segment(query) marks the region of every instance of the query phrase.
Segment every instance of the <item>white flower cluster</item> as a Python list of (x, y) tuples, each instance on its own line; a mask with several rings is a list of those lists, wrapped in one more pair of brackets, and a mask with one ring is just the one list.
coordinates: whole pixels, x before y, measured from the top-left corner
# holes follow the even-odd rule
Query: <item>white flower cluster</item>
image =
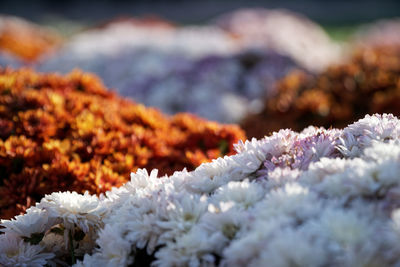
[(63, 259), (67, 258), (75, 262), (75, 258), (91, 252), (95, 244), (99, 229), (103, 226), (103, 217), (106, 213), (106, 209), (102, 204), (98, 197), (87, 194), (81, 195), (74, 192), (60, 192), (47, 195), (35, 206), (28, 209), (25, 215), (20, 215), (11, 220), (2, 220), (1, 224), (4, 228), (0, 230), (5, 233), (0, 236), (0, 266), (43, 266), (47, 264), (53, 266), (64, 265), (68, 263)]
[(122, 95), (149, 106), (157, 107), (167, 114), (174, 114), (180, 112), (190, 112), (209, 119), (228, 123), (239, 122), (250, 112), (258, 112), (262, 107), (262, 100), (272, 92), (276, 81), (298, 66), (294, 61), (271, 50), (265, 49), (254, 51), (243, 48), (230, 34), (215, 26), (188, 26), (175, 28), (162, 26), (137, 24), (130, 22), (114, 22), (105, 28), (88, 31), (75, 36), (56, 54), (42, 61), (36, 68), (41, 71), (58, 71), (66, 73), (76, 68), (95, 73), (104, 80), (105, 85), (115, 89)]
[(340, 44), (332, 42), (329, 37), (321, 27), (306, 17), (288, 10), (255, 8), (250, 9), (242, 9), (223, 15), (216, 20), (216, 24), (227, 31), (232, 33), (239, 37), (238, 41), (242, 47), (249, 47), (265, 49), (267, 48), (294, 59), (300, 65), (312, 71), (321, 71), (330, 65), (339, 62), (344, 55), (343, 47)]
[(202, 165), (192, 172), (183, 171), (157, 179), (157, 171), (140, 170), (132, 174), (130, 182), (99, 197), (72, 193), (54, 193), (45, 197), (38, 205), (29, 209), (25, 215), (17, 216), (15, 220), (2, 221), (4, 235), (0, 235), (0, 266), (34, 266), (76, 263), (77, 266), (189, 266), (399, 266), (400, 259), (400, 121), (392, 115), (383, 114), (366, 117), (342, 130), (310, 127), (299, 133), (288, 130), (282, 130), (260, 140), (247, 141), (236, 146), (238, 154), (218, 159)]

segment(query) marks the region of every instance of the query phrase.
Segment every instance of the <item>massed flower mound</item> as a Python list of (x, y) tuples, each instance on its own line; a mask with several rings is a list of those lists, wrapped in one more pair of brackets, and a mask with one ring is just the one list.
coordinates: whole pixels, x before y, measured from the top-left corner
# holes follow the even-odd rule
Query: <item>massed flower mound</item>
[(148, 23), (144, 20), (129, 19), (110, 23), (101, 28), (94, 29), (77, 35), (64, 45), (55, 55), (44, 60), (36, 66), (39, 71), (59, 71), (66, 74), (77, 67), (96, 74), (103, 80), (106, 86), (112, 86), (123, 96), (130, 97), (143, 104), (155, 107), (168, 114), (175, 114), (179, 112), (189, 112), (208, 119), (226, 123), (236, 123), (242, 120), (254, 109), (260, 110), (264, 99), (274, 91), (273, 84), (292, 70), (299, 67), (291, 58), (281, 55), (266, 47), (257, 52), (237, 46), (235, 38), (217, 27), (203, 26), (168, 27), (162, 23)]
[(325, 71), (318, 75), (311, 75), (301, 71), (294, 71), (276, 84), (277, 96), (265, 99), (263, 111), (258, 114), (247, 117), (241, 124), (245, 130), (248, 137), (262, 137), (266, 134), (284, 128), (290, 128), (294, 130), (300, 130), (309, 125), (328, 127), (344, 127), (348, 124), (363, 117), (367, 114), (380, 113), (392, 113), (396, 116), (400, 115), (400, 108), (398, 104), (400, 100), (400, 46), (383, 46), (379, 47), (360, 48), (355, 51), (351, 60), (346, 63), (332, 66)]
[(128, 181), (130, 172), (143, 168), (150, 170), (157, 168), (163, 174), (171, 174), (186, 167), (191, 170), (203, 163), (217, 157), (234, 153), (233, 144), (244, 138), (244, 134), (237, 126), (223, 125), (206, 121), (189, 114), (181, 114), (171, 117), (165, 116), (158, 111), (124, 99), (107, 90), (96, 76), (76, 71), (64, 76), (53, 74), (41, 74), (25, 69), (16, 70), (0, 69), (0, 195), (0, 218), (10, 218), (41, 199), (46, 194), (58, 191), (70, 191), (97, 193), (104, 192), (114, 186), (119, 186)]
[(68, 192), (46, 195), (38, 204), (12, 220), (1, 220), (4, 234), (0, 236), (0, 264), (8, 267), (29, 262), (33, 266), (77, 263), (76, 266), (179, 266), (397, 266), (400, 262), (400, 121), (392, 115), (369, 115), (342, 130), (310, 127), (299, 133), (288, 130), (282, 130), (261, 140), (247, 141), (236, 146), (238, 154), (217, 159), (210, 163), (204, 163), (192, 172), (182, 171), (157, 179), (157, 169), (150, 172), (139, 170), (131, 175), (131, 181), (118, 189), (114, 188), (99, 197)]

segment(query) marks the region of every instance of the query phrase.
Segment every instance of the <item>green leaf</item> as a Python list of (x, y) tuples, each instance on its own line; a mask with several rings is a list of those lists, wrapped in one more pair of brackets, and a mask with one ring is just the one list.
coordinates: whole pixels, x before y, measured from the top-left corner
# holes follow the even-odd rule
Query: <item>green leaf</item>
[(221, 140), (218, 144), (219, 149), (221, 153), (221, 155), (225, 155), (227, 154), (229, 150), (229, 146), (227, 141), (225, 140)]

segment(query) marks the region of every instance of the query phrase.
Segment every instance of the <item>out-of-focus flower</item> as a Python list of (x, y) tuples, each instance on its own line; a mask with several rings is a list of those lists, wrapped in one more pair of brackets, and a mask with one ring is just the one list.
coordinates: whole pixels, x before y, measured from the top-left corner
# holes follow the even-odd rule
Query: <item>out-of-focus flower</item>
[[(48, 29), (39, 26), (20, 18), (11, 16), (3, 16), (0, 17), (0, 51), (9, 53), (9, 54), (14, 56), (27, 63), (32, 63), (41, 57), (54, 51), (61, 42), (61, 38), (54, 32)], [(11, 62), (4, 62), (0, 61), (0, 66), (6, 66), (6, 64)]]
[(361, 48), (357, 49), (349, 62), (343, 64), (331, 66), (325, 71), (318, 75), (312, 75), (297, 71), (288, 75), (277, 84), (277, 93), (274, 97), (265, 99), (265, 108), (258, 114), (250, 116), (241, 123), (249, 136), (259, 137), (282, 128), (290, 128), (298, 131), (311, 124), (326, 127), (343, 127), (356, 119), (360, 119), (367, 114), (388, 112), (400, 116), (400, 110), (397, 104), (400, 96), (400, 84), (399, 80), (400, 68), (400, 46), (383, 46), (379, 47)]
[(263, 50), (268, 49), (290, 57), (303, 67), (313, 71), (321, 71), (333, 63), (340, 61), (342, 57), (342, 48), (337, 44), (333, 43), (321, 27), (307, 18), (299, 14), (284, 10), (271, 10), (258, 8), (256, 9), (243, 9), (222, 15), (216, 19), (216, 25), (227, 31), (235, 36), (242, 47), (255, 48)]

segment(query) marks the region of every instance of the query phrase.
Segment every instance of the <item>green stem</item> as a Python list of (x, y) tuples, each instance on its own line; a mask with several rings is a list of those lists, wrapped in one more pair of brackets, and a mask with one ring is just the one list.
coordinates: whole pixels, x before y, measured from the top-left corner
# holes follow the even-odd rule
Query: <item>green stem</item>
[(69, 247), (71, 258), (71, 264), (75, 264), (76, 262), (74, 251), (73, 241), (72, 234), (72, 230), (70, 230), (69, 233)]

